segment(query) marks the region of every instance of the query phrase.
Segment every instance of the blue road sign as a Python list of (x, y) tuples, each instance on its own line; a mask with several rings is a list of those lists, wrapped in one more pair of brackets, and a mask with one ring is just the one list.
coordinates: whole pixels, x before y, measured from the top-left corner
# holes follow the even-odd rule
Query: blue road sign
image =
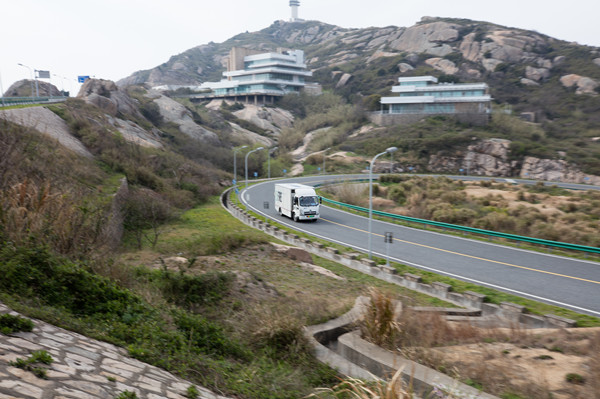
[(86, 75), (84, 76), (78, 76), (78, 83), (84, 83), (86, 80), (90, 79), (90, 76)]
[(256, 172), (254, 172), (254, 177), (257, 177), (258, 175), (258, 173)]
[(232, 184), (235, 184), (233, 185), (237, 184), (237, 180), (235, 179), (233, 179), (232, 182)]

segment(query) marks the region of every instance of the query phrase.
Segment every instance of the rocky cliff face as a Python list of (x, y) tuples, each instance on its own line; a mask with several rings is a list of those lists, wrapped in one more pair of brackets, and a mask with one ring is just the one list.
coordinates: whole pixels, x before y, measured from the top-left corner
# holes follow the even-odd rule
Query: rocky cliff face
[(583, 173), (579, 168), (562, 160), (541, 159), (534, 157), (526, 157), (521, 163), (509, 160), (510, 145), (512, 141), (500, 139), (489, 139), (480, 141), (470, 146), (464, 154), (458, 154), (454, 156), (446, 156), (432, 155), (429, 160), (428, 171), (439, 173), (453, 173), (460, 169), (465, 173), (470, 175), (500, 177), (513, 177), (517, 176), (524, 179), (585, 184), (600, 184), (600, 177)]

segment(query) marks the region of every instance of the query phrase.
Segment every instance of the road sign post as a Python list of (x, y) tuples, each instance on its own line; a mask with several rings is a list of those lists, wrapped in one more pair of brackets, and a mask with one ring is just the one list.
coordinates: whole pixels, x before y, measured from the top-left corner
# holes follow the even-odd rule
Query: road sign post
[(393, 233), (391, 232), (385, 232), (385, 236), (384, 238), (386, 245), (386, 266), (390, 267), (389, 258), (389, 247), (390, 245), (393, 241)]
[(263, 203), (263, 207), (265, 210), (265, 222), (268, 223), (269, 223), (269, 219), (267, 215), (268, 215), (266, 211), (267, 210), (268, 210), (270, 206), (269, 201), (264, 201)]

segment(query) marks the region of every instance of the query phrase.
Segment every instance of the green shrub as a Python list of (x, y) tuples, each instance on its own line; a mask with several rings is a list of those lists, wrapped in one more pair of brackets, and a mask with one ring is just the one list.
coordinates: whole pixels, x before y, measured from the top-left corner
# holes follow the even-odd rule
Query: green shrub
[(565, 376), (565, 380), (570, 383), (575, 384), (581, 385), (585, 383), (585, 378), (579, 374), (575, 373), (570, 373)]
[(114, 398), (117, 399), (138, 399), (138, 397), (136, 394), (136, 393), (129, 391), (124, 391)]
[(14, 361), (8, 362), (11, 366), (20, 368), (31, 372), (37, 377), (43, 379), (47, 379), (47, 372), (46, 368), (40, 367), (36, 364), (41, 364), (48, 365), (52, 364), (54, 360), (49, 353), (43, 350), (39, 350), (32, 353), (30, 357), (26, 359), (18, 358)]
[(185, 396), (189, 399), (197, 399), (200, 393), (197, 388), (193, 385), (191, 385), (187, 388)]
[(46, 304), (66, 309), (75, 314), (84, 315), (92, 315), (99, 314), (123, 316), (127, 313), (137, 313), (142, 311), (141, 300), (129, 292), (118, 287), (107, 279), (87, 271), (84, 266), (55, 256), (45, 247), (21, 247), (15, 248), (5, 243), (0, 251), (0, 273), (4, 276), (0, 281), (0, 290), (15, 295), (27, 298), (39, 298)]
[(211, 304), (217, 303), (228, 291), (234, 278), (231, 273), (211, 272), (199, 275), (189, 275), (181, 273), (177, 273), (167, 270), (151, 271), (151, 280), (156, 282), (164, 296), (168, 300), (176, 304), (188, 307)]
[(29, 319), (21, 318), (23, 317), (8, 314), (0, 315), (0, 332), (3, 334), (8, 335), (13, 333), (22, 331), (25, 332), (31, 332), (34, 326), (33, 322)]

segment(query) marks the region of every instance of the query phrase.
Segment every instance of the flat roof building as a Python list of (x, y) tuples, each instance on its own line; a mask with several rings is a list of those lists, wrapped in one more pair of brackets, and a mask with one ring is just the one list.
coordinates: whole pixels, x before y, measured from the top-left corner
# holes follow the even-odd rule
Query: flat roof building
[(398, 78), (399, 85), (392, 87), (392, 93), (396, 93), (396, 96), (382, 97), (380, 101), (381, 105), (381, 111), (374, 115), (374, 122), (383, 125), (387, 125), (407, 123), (413, 123), (426, 116), (441, 115), (455, 116), (460, 121), (480, 125), (487, 124), (491, 110), (491, 98), (488, 85), (484, 83), (467, 83), (463, 84), (449, 83), (438, 84), (438, 79), (432, 76), (418, 76), (416, 77), (402, 77)]
[(228, 62), (228, 70), (223, 73), (224, 78), (219, 82), (206, 82), (201, 85), (201, 89), (210, 90), (210, 94), (205, 95), (205, 97), (232, 99), (236, 101), (241, 100), (260, 102), (273, 102), (275, 97), (279, 97), (289, 93), (298, 93), (306, 85), (305, 78), (312, 76), (312, 72), (308, 70), (304, 58), (304, 52), (300, 50), (286, 50), (280, 49), (276, 52), (261, 53), (257, 51), (237, 47), (231, 49)]

